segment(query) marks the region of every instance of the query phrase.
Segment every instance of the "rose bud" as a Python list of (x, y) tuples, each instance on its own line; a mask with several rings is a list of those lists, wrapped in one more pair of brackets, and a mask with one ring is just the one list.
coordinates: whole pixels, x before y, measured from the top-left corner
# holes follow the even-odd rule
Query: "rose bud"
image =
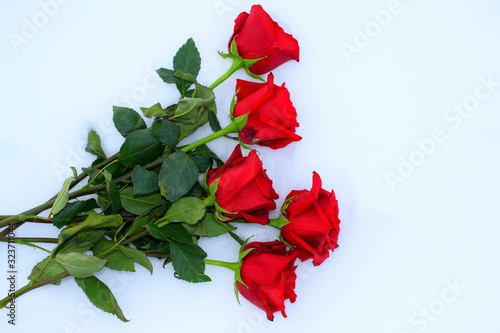
[(276, 208), (276, 204), (274, 200), (279, 197), (272, 187), (272, 180), (269, 179), (255, 150), (252, 150), (246, 158), (242, 156), (241, 148), (238, 144), (232, 154), (224, 165), (219, 168), (215, 169), (209, 171), (206, 179), (210, 194), (215, 197), (217, 216), (220, 221), (230, 221), (236, 219), (241, 218), (249, 222), (258, 223), (263, 225), (269, 223), (268, 212)]
[(243, 250), (253, 249), (242, 259), (241, 273), (241, 280), (244, 284), (238, 281), (237, 286), (240, 294), (256, 306), (265, 311), (269, 320), (274, 320), (274, 312), (281, 311), (282, 315), (286, 318), (284, 301), (288, 299), (293, 303), (296, 299), (296, 295), (294, 291), (296, 278), (294, 262), (297, 257), (297, 253), (295, 249), (288, 250), (284, 243), (277, 241), (271, 242), (253, 242), (246, 245)]
[(236, 19), (233, 33), (229, 42), (229, 51), (235, 53), (231, 51), (231, 45), (234, 39), (237, 49), (237, 55), (245, 59), (256, 59), (263, 58), (255, 63), (249, 68), (250, 72), (259, 75), (269, 72), (284, 63), (290, 60), (294, 60), (299, 61), (299, 46), (297, 41), (292, 35), (285, 33), (283, 29), (275, 22), (271, 18), (260, 5), (253, 5), (249, 14), (243, 11)]
[(281, 236), (285, 242), (295, 247), (298, 251), (298, 257), (303, 261), (312, 258), (315, 266), (320, 265), (325, 259), (329, 257), (329, 250), (333, 250), (338, 247), (337, 243), (339, 232), (339, 227), (340, 221), (338, 217), (338, 204), (333, 190), (329, 192), (323, 189), (320, 176), (315, 172), (313, 172), (313, 184), (311, 190), (292, 191), (287, 197), (282, 209), (283, 215), (289, 223), (284, 226), (281, 231)]
[(248, 114), (248, 118), (246, 123), (240, 132), (240, 139), (247, 144), (256, 144), (276, 149), (283, 147), (294, 141), (298, 141), (302, 138), (294, 133), (299, 125), (296, 120), (297, 114), (295, 109), (290, 99), (289, 91), (285, 88), (285, 84), (278, 86), (274, 84), (274, 75), (269, 74), (267, 83), (259, 83), (241, 80), (237, 80), (236, 89), (236, 94), (237, 102), (233, 111), (233, 116), (237, 117)]

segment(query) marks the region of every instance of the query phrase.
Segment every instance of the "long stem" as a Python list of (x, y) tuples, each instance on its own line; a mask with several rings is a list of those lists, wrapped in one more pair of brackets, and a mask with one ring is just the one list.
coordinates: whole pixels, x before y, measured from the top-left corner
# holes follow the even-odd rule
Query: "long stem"
[[(37, 215), (46, 210), (52, 207), (58, 195), (56, 195), (43, 204), (33, 208), (20, 214), (12, 216), (0, 216), (0, 228), (7, 226), (11, 223), (20, 221), (22, 215)], [(69, 188), (70, 189), (74, 188), (80, 182), (88, 176), (83, 172), (79, 175), (77, 175), (76, 179), (70, 183)], [(108, 164), (116, 160), (118, 156), (118, 152), (95, 166), (95, 168), (99, 168)], [(81, 192), (76, 191), (76, 196), (71, 194), (70, 195), (70, 199), (75, 198), (83, 195), (92, 194), (88, 192), (84, 194)], [(0, 236), (6, 236), (11, 230), (5, 229), (0, 232)], [(15, 225), (12, 230), (16, 229), (21, 226), (24, 222)], [(96, 190), (96, 192), (101, 190), (102, 189)]]
[(207, 143), (230, 133), (235, 133), (239, 132), (238, 126), (236, 121), (233, 121), (232, 123), (218, 131), (211, 134), (206, 137), (199, 140), (189, 145), (182, 148), (181, 150), (184, 152), (188, 152), (197, 147)]
[(235, 58), (232, 65), (226, 73), (225, 73), (213, 83), (209, 86), (209, 89), (213, 89), (212, 90), (223, 82), (239, 69), (244, 67), (244, 63), (243, 59), (239, 58)]
[[(64, 272), (49, 278), (41, 280), (38, 280), (31, 285), (29, 284), (16, 291), (15, 293), (1, 300), (0, 301), (0, 308), (5, 307), (8, 303), (17, 298), (27, 293), (28, 292), (43, 286), (63, 279), (70, 276), (70, 273)], [(147, 235), (148, 234), (147, 230), (143, 230), (124, 240), (121, 243), (122, 246), (127, 244)], [(103, 256), (103, 252), (96, 255), (99, 256)], [(28, 240), (27, 238), (22, 240)], [(33, 238), (30, 239), (33, 240)]]
[(38, 288), (58, 281), (69, 276), (69, 273), (65, 272), (58, 274), (46, 279), (40, 280), (36, 282), (31, 285), (28, 284), (16, 291), (11, 295), (1, 300), (0, 301), (0, 308), (4, 308), (9, 303), (13, 300), (23, 295), (28, 292)]
[[(17, 222), (21, 220), (23, 215), (37, 215), (46, 210), (52, 207), (53, 204), (55, 200), (50, 200), (43, 204), (26, 211), (20, 214), (11, 216), (7, 218), (0, 221), (0, 228), (8, 226), (10, 223)], [(10, 231), (8, 227), (7, 229), (2, 231), (0, 234), (0, 236), (4, 236), (8, 234), (11, 230)], [(19, 225), (17, 225), (12, 227), (12, 229), (16, 229)]]
[(13, 242), (17, 243), (21, 242), (36, 243), (47, 243), (56, 244), (58, 243), (58, 239), (54, 238), (50, 238), (24, 237), (8, 237), (0, 236), (0, 242), (9, 242), (9, 243)]

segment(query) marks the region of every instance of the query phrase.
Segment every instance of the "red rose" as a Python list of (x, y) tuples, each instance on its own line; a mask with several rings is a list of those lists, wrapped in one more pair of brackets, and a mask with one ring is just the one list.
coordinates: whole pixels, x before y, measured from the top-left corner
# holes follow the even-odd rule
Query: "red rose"
[(321, 264), (329, 255), (329, 250), (333, 250), (338, 247), (337, 243), (339, 231), (338, 204), (333, 190), (329, 192), (321, 188), (321, 180), (319, 175), (313, 171), (313, 184), (311, 190), (292, 191), (287, 197), (283, 207), (284, 215), (290, 223), (284, 226), (281, 231), (281, 235), (286, 242), (298, 249), (298, 257), (303, 261), (312, 258), (315, 266)]
[(234, 38), (237, 47), (238, 55), (245, 59), (256, 59), (266, 57), (260, 60), (248, 69), (253, 73), (259, 75), (269, 72), (280, 65), (290, 60), (299, 60), (299, 46), (297, 41), (292, 35), (285, 33), (283, 29), (275, 22), (270, 17), (259, 4), (252, 6), (250, 14), (243, 12), (236, 18), (234, 30), (229, 42), (229, 48), (231, 53), (231, 44)]
[(240, 294), (252, 303), (265, 311), (269, 320), (273, 320), (273, 313), (279, 311), (286, 318), (284, 301), (289, 298), (292, 303), (296, 301), (296, 295), (294, 291), (296, 278), (294, 262), (297, 257), (297, 253), (295, 249), (287, 250), (284, 243), (277, 241), (263, 243), (261, 242), (253, 242), (246, 245), (243, 250), (254, 248), (243, 259), (241, 269), (241, 278), (245, 285), (239, 282), (237, 284)]
[(241, 148), (238, 144), (234, 150), (231, 156), (223, 166), (209, 171), (207, 175), (207, 183), (210, 187), (210, 191), (219, 207), (216, 208), (223, 212), (221, 217), (219, 213), (218, 216), (226, 221), (242, 218), (248, 222), (252, 222), (262, 224), (269, 224), (268, 212), (277, 208), (274, 200), (279, 197), (274, 190), (271, 182), (262, 166), (262, 162), (253, 149), (246, 158), (242, 156)]
[(235, 117), (242, 116), (248, 113), (248, 119), (245, 125), (239, 134), (242, 141), (247, 144), (257, 144), (275, 149), (283, 147), (294, 141), (298, 141), (302, 138), (294, 133), (296, 129), (299, 125), (296, 120), (297, 114), (290, 99), (290, 95), (284, 84), (281, 86), (274, 85), (274, 75), (269, 74), (267, 83), (259, 83), (241, 80), (237, 80), (236, 88), (237, 92), (237, 101), (233, 113)]

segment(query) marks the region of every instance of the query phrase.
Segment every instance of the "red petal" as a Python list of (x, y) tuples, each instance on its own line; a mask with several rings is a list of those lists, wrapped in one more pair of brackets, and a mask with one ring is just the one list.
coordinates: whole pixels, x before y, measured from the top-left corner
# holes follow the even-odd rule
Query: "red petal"
[(247, 19), (249, 15), (247, 12), (241, 12), (235, 20), (235, 24), (232, 36), (231, 37), (229, 40), (228, 45), (228, 49), (230, 53), (231, 45), (233, 39), (243, 25)]
[(227, 168), (237, 160), (242, 157), (241, 146), (237, 145), (233, 151), (229, 158), (224, 165), (219, 168), (210, 170), (207, 175), (207, 184), (209, 185), (211, 184), (223, 174)]
[(230, 200), (253, 181), (262, 168), (262, 163), (253, 149), (247, 157), (243, 157), (237, 160), (238, 163), (231, 163), (220, 176), (216, 194), (216, 198), (219, 198), (223, 200)]
[(241, 274), (259, 284), (271, 284), (289, 263), (295, 260), (296, 256), (285, 256), (267, 252), (263, 252), (258, 255), (247, 255), (242, 266)]
[(244, 55), (248, 52), (260, 50), (262, 51), (272, 46), (274, 39), (274, 22), (267, 13), (263, 9), (260, 5), (253, 5), (251, 10), (242, 27), (238, 31), (236, 38), (235, 36), (239, 54), (244, 58), (248, 58)]

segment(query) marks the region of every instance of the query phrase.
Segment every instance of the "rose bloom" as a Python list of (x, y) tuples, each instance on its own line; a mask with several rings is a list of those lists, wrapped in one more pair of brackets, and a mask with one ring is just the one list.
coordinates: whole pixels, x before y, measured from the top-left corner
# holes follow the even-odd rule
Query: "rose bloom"
[(295, 134), (296, 129), (299, 125), (296, 120), (297, 114), (295, 109), (290, 99), (290, 95), (284, 84), (281, 86), (274, 85), (274, 75), (269, 74), (267, 83), (259, 83), (241, 80), (237, 80), (236, 89), (237, 102), (234, 109), (233, 114), (236, 117), (242, 116), (248, 113), (248, 119), (245, 125), (239, 134), (242, 141), (247, 144), (256, 144), (276, 149), (283, 147), (292, 142), (301, 140), (301, 137)]
[(269, 320), (274, 320), (274, 312), (281, 311), (282, 315), (286, 318), (284, 301), (288, 299), (293, 303), (296, 299), (296, 295), (294, 291), (296, 278), (294, 262), (297, 257), (297, 253), (295, 249), (288, 250), (284, 243), (277, 241), (271, 242), (253, 242), (246, 245), (243, 250), (254, 249), (243, 258), (241, 270), (241, 278), (245, 285), (238, 282), (237, 286), (240, 294), (256, 306), (265, 311)]
[(338, 204), (333, 190), (329, 192), (321, 188), (322, 183), (319, 175), (313, 171), (313, 184), (311, 190), (292, 191), (287, 197), (283, 207), (284, 215), (290, 223), (284, 226), (281, 231), (281, 235), (286, 242), (295, 247), (298, 251), (298, 257), (303, 261), (312, 258), (315, 266), (320, 265), (329, 255), (329, 251), (338, 247), (337, 241), (340, 229), (339, 227), (340, 221), (338, 217)]
[(275, 22), (271, 18), (260, 5), (253, 5), (249, 14), (243, 11), (236, 19), (233, 33), (229, 42), (229, 49), (231, 48), (231, 44), (234, 38), (236, 44), (239, 56), (245, 59), (255, 59), (266, 57), (259, 61), (248, 69), (253, 73), (259, 75), (269, 72), (280, 65), (290, 60), (299, 60), (299, 46), (297, 41), (292, 35), (285, 33), (283, 29)]
[(249, 222), (259, 223), (264, 225), (269, 223), (268, 212), (276, 208), (275, 199), (280, 198), (274, 190), (272, 186), (272, 180), (269, 179), (255, 150), (250, 151), (249, 155), (245, 157), (242, 156), (241, 148), (238, 144), (235, 148), (232, 154), (224, 165), (216, 169), (210, 170), (207, 175), (207, 185), (211, 185), (217, 181), (216, 188), (211, 194), (215, 197), (215, 201), (222, 210), (223, 221), (227, 221), (242, 218)]

